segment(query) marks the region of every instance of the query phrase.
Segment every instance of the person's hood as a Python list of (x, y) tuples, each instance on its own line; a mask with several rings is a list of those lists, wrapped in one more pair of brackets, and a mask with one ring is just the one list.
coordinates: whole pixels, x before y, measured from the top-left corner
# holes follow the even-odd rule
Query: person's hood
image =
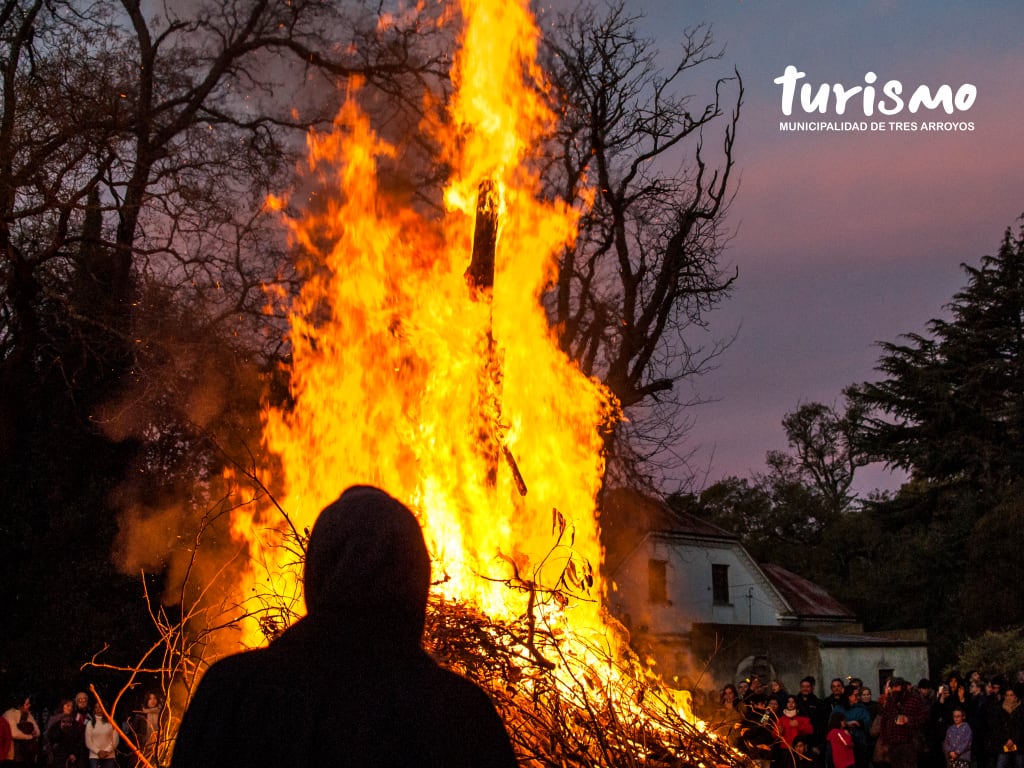
[(357, 617), (398, 615), (417, 622), (416, 631), (422, 632), (430, 579), (430, 559), (419, 522), (406, 506), (380, 489), (369, 486), (353, 486), (322, 511), (311, 532), (306, 552), (304, 579), (305, 600), (310, 618), (325, 614)]

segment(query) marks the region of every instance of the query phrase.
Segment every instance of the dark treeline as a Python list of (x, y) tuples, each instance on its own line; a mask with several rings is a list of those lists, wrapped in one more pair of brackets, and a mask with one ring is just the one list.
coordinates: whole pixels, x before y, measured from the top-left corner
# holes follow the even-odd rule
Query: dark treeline
[[(963, 640), (1024, 623), (1021, 540), (1024, 525), (1024, 230), (1007, 231), (996, 253), (963, 266), (967, 282), (923, 334), (907, 334), (896, 342), (882, 342), (877, 380), (849, 386), (840, 404), (805, 403), (783, 420), (791, 451), (768, 453), (766, 471), (754, 478), (727, 478), (698, 494), (676, 496), (673, 503), (736, 531), (757, 561), (778, 563), (826, 587), (862, 617), (868, 629), (927, 627), (935, 672), (952, 663)], [(849, 492), (855, 470), (874, 461), (908, 472), (910, 478), (898, 491), (856, 498)]]

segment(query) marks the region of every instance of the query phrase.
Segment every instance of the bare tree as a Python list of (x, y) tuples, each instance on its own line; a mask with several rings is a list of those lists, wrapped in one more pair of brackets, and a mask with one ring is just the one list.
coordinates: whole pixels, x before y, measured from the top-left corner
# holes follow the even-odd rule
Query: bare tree
[[(587, 8), (557, 19), (546, 41), (556, 104), (560, 117), (553, 160), (545, 171), (549, 193), (583, 210), (577, 244), (562, 254), (557, 279), (547, 298), (562, 349), (588, 374), (597, 376), (608, 386), (629, 418), (608, 441), (617, 470), (637, 469), (646, 462), (645, 472), (660, 461), (672, 464), (681, 426), (680, 407), (691, 401), (679, 383), (702, 372), (723, 348), (723, 343), (696, 339), (706, 326), (706, 313), (727, 295), (736, 275), (721, 265), (722, 250), (729, 236), (723, 222), (733, 190), (734, 142), (743, 92), (739, 75), (709, 81), (713, 97), (703, 102), (683, 90), (702, 81), (705, 65), (720, 58), (706, 26), (686, 31), (677, 63), (667, 70), (659, 67), (657, 50), (636, 31), (637, 17), (620, 0), (602, 16)], [(704, 136), (713, 129), (720, 137), (714, 160), (708, 160)]]
[[(348, 0), (197, 0), (185, 3), (126, 0), (0, 0), (0, 392), (0, 490), (11, 513), (0, 524), (0, 574), (34, 586), (15, 604), (2, 606), (19, 632), (11, 637), (11, 653), (41, 649), (71, 655), (59, 638), (70, 630), (82, 645), (138, 622), (110, 615), (108, 628), (59, 609), (61, 577), (112, 588), (108, 554), (118, 531), (116, 512), (129, 491), (148, 508), (158, 508), (188, 479), (215, 473), (226, 430), (254, 427), (259, 384), (286, 352), (281, 315), (266, 314), (269, 286), (287, 294), (298, 278), (279, 227), (265, 206), (266, 194), (287, 187), (307, 128), (331, 121), (350, 79), (364, 81), (367, 93), (392, 94), (392, 104), (413, 106), (406, 95), (446, 74), (436, 19)], [(63, 561), (88, 563), (96, 578), (49, 570)], [(32, 609), (41, 602), (53, 604), (52, 620), (41, 622)], [(117, 584), (130, 604), (138, 590), (134, 581)]]
[(261, 314), (262, 286), (288, 272), (261, 215), (266, 193), (284, 184), (306, 128), (332, 119), (341, 83), (355, 75), (390, 93), (404, 92), (403, 83), (444, 74), (429, 49), (432, 26), (427, 18), (411, 17), (382, 24), (383, 8), (373, 11), (328, 0), (239, 0), (196, 4), (187, 15), (166, 4), (160, 13), (147, 13), (139, 1), (7, 0), (0, 12), (3, 51), (0, 186), (0, 363), (20, 364), (41, 350), (47, 316), (61, 309), (70, 320), (131, 340), (141, 279), (151, 278), (165, 287), (186, 289), (176, 297), (204, 310), (213, 324)]
[(795, 455), (779, 451), (768, 451), (767, 462), (773, 473), (780, 477), (789, 476), (815, 490), (822, 498), (828, 511), (835, 516), (849, 509), (855, 498), (850, 492), (856, 469), (868, 464), (867, 457), (856, 448), (856, 438), (863, 425), (866, 408), (857, 402), (847, 401), (842, 412), (837, 405), (830, 406), (815, 402), (801, 404), (795, 411), (786, 414), (782, 422), (789, 444)]

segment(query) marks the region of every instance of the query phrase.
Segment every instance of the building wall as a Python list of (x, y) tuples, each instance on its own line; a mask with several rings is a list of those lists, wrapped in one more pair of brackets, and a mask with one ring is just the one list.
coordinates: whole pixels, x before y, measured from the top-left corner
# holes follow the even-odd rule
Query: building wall
[[(654, 635), (671, 635), (687, 633), (694, 622), (768, 626), (778, 626), (782, 607), (777, 596), (737, 543), (690, 542), (650, 536), (646, 539), (613, 574), (613, 586), (608, 597), (611, 607), (632, 632)], [(712, 576), (715, 565), (727, 567), (728, 587), (723, 600), (716, 601)], [(664, 593), (651, 580), (657, 581), (657, 567), (652, 568), (652, 563), (661, 563), (664, 576)]]
[(718, 688), (728, 682), (736, 682), (755, 670), (764, 676), (781, 679), (788, 691), (796, 691), (803, 676), (812, 675), (817, 681), (815, 691), (820, 697), (829, 694), (829, 680), (839, 676), (845, 683), (848, 677), (860, 677), (878, 699), (880, 693), (879, 674), (902, 676), (915, 684), (923, 677), (927, 677), (928, 655), (926, 643), (890, 643), (873, 646), (858, 642), (847, 645), (823, 644), (816, 633), (780, 628), (766, 628), (695, 624), (688, 639), (691, 655), (696, 666), (707, 669), (707, 675)]
[(715, 688), (720, 688), (727, 683), (734, 683), (753, 672), (782, 680), (788, 691), (797, 691), (800, 678), (810, 674), (821, 680), (821, 663), (816, 636), (810, 633), (752, 627), (725, 626), (712, 624), (696, 624), (691, 632), (690, 641), (693, 656), (705, 664)]
[(860, 677), (871, 690), (877, 700), (880, 693), (880, 677), (898, 676), (906, 679), (915, 685), (920, 679), (928, 677), (928, 658), (927, 645), (884, 646), (874, 647), (857, 645), (848, 647), (824, 646), (820, 650), (822, 674), (826, 683), (837, 676), (845, 681), (848, 677)]

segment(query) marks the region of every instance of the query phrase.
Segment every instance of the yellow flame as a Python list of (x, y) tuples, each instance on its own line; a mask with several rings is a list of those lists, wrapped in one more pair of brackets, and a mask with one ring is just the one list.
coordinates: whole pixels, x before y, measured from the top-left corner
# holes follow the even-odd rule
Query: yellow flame
[[(336, 194), (325, 206), (288, 223), (294, 241), (319, 258), (324, 268), (306, 283), (291, 315), (292, 406), (267, 411), (264, 440), (281, 463), (282, 507), (297, 530), (311, 528), (319, 511), (351, 483), (372, 483), (403, 500), (420, 516), (433, 558), (436, 587), (444, 596), (472, 602), (494, 618), (513, 620), (527, 612), (531, 586), (564, 588), (578, 600), (542, 600), (529, 606), (547, 626), (567, 634), (566, 655), (586, 660), (618, 655), (621, 634), (609, 626), (601, 608), (601, 552), (595, 499), (604, 469), (600, 428), (616, 413), (612, 398), (599, 383), (587, 377), (559, 350), (539, 299), (555, 273), (556, 257), (575, 237), (576, 215), (570, 208), (540, 200), (538, 178), (527, 161), (552, 124), (536, 59), (538, 32), (524, 5), (506, 0), (463, 0), (464, 34), (452, 75), (457, 88), (443, 141), (452, 175), (444, 196), (448, 211), (441, 221), (430, 221), (389, 197), (377, 184), (377, 162), (396, 151), (378, 136), (352, 99), (341, 109), (332, 132), (309, 136), (309, 166), (321, 174), (335, 173)], [(278, 527), (253, 537), (259, 519), (240, 509), (234, 522), (234, 534), (251, 542), (254, 582), (272, 580), (272, 590), (298, 601), (302, 585)], [(479, 190), (486, 181), (495, 189), (498, 222), (492, 290), (474, 291), (464, 277), (471, 259)], [(262, 638), (257, 625), (246, 627), (246, 642), (258, 645)]]

